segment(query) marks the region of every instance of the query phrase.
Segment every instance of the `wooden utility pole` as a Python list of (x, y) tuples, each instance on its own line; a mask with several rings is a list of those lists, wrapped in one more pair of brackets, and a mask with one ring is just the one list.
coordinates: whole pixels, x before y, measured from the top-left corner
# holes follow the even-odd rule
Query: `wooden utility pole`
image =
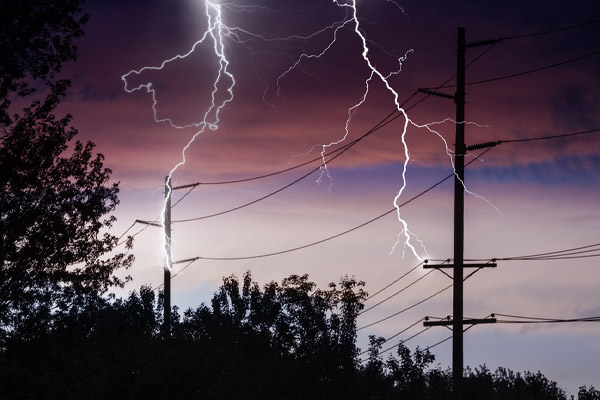
[(465, 143), (465, 55), (467, 47), (473, 47), (491, 43), (490, 41), (467, 44), (465, 32), (465, 28), (458, 27), (457, 54), (457, 82), (455, 95), (451, 95), (428, 89), (418, 89), (422, 92), (431, 95), (446, 98), (453, 99), (456, 105), (456, 130), (454, 167), (455, 171), (454, 184), (454, 251), (453, 262), (439, 265), (426, 264), (423, 268), (434, 269), (453, 268), (453, 313), (452, 319), (437, 321), (430, 321), (426, 318), (425, 326), (452, 326), (452, 363), (453, 383), (455, 398), (460, 398), (461, 386), (464, 368), (463, 333), (463, 326), (497, 322), (495, 318), (475, 319), (464, 319), (463, 308), (463, 283), (472, 273), (465, 278), (464, 273), (464, 268), (475, 268), (496, 267), (496, 262), (482, 264), (464, 263), (464, 230), (465, 156), (468, 149), (480, 148), (489, 144), (467, 147)]
[(164, 311), (163, 334), (165, 340), (169, 339), (171, 334), (171, 269), (172, 265), (171, 250), (171, 200), (172, 190), (170, 176), (165, 176), (165, 201), (164, 218), (163, 222), (164, 226), (165, 255), (164, 278)]
[(453, 369), (453, 379), (455, 388), (459, 387), (463, 372), (463, 318), (464, 240), (464, 165), (466, 149), (465, 138), (465, 57), (466, 48), (465, 28), (458, 27), (457, 56), (457, 86), (454, 98), (456, 106), (456, 125), (455, 151), (454, 204), (454, 233), (453, 302)]

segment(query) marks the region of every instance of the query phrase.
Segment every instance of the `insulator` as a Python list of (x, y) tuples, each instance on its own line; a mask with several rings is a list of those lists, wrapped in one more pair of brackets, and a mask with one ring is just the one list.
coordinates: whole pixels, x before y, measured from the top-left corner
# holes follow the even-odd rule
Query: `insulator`
[(502, 142), (500, 141), (494, 141), (492, 142), (488, 142), (467, 146), (466, 150), (471, 150), (469, 151), (476, 150), (487, 148), (494, 147), (500, 144)]
[(456, 97), (453, 95), (449, 94), (432, 90), (420, 88), (418, 91), (419, 92), (433, 96), (451, 99), (453, 99)]

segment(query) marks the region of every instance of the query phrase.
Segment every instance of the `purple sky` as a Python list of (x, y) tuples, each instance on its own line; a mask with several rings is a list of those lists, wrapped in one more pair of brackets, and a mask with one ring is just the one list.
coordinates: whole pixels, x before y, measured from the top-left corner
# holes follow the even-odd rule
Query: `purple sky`
[[(219, 113), (218, 128), (201, 133), (186, 151), (186, 163), (172, 175), (176, 185), (244, 178), (284, 169), (319, 156), (321, 146), (343, 138), (349, 108), (362, 100), (370, 70), (362, 55), (362, 43), (351, 22), (337, 31), (336, 40), (329, 48), (335, 27), (349, 20), (351, 9), (328, 1), (268, 1), (221, 2), (222, 23), (231, 28), (222, 39), (230, 73), (218, 86), (217, 102), (230, 97), (226, 89), (233, 81), (232, 98)], [(181, 159), (181, 150), (202, 127), (179, 129), (153, 119), (152, 96), (144, 89), (128, 94), (120, 77), (132, 70), (160, 66), (163, 61), (188, 52), (208, 28), (203, 0), (104, 1), (89, 0), (86, 9), (91, 18), (79, 43), (80, 58), (66, 69), (74, 84), (63, 109), (73, 114), (80, 139), (95, 141), (122, 188), (114, 233), (120, 235), (137, 219), (154, 220), (161, 215), (164, 177)], [(466, 169), (466, 188), (477, 195), (466, 195), (465, 257), (470, 258), (508, 257), (567, 249), (597, 243), (600, 236), (600, 135), (590, 134), (564, 139), (499, 145)], [(248, 256), (285, 250), (333, 236), (389, 211), (401, 186), (405, 154), (401, 136), (406, 118), (401, 117), (368, 137), (328, 165), (332, 181), (317, 172), (269, 199), (221, 217), (173, 225), (173, 259)], [(547, 31), (600, 19), (600, 7), (596, 1), (552, 2), (409, 1), (359, 0), (357, 4), (361, 32), (368, 40), (370, 62), (385, 76), (399, 69), (398, 58), (406, 56), (399, 72), (388, 79), (391, 91), (376, 77), (370, 82), (367, 98), (353, 115), (347, 140), (357, 139), (395, 109), (394, 92), (401, 103), (422, 87), (435, 87), (456, 73), (456, 27), (466, 27), (468, 42)], [(547, 136), (600, 128), (600, 53), (581, 60), (527, 75), (467, 87), (466, 144)], [(173, 303), (184, 309), (208, 301), (224, 276), (251, 270), (259, 284), (306, 272), (321, 287), (347, 273), (364, 281), (372, 294), (420, 262), (401, 246), (389, 254), (403, 227), (393, 214), (327, 243), (279, 256), (241, 261), (197, 261), (172, 281)], [(562, 318), (600, 316), (598, 259), (594, 258), (560, 261), (499, 262), (497, 269), (480, 271), (465, 283), (465, 316), (479, 318), (495, 313)], [(593, 324), (479, 325), (465, 333), (465, 365), (538, 371), (557, 381), (573, 395), (581, 384), (600, 386), (600, 326)], [(182, 126), (203, 121), (219, 66), (210, 36), (189, 56), (127, 78), (128, 89), (150, 82), (155, 90), (156, 116)], [(554, 33), (501, 41), (467, 69), (467, 82), (480, 81), (548, 66), (599, 51), (600, 23)], [(405, 138), (410, 154), (401, 203), (453, 172), (443, 139), (421, 126), (454, 117), (454, 102), (430, 97), (407, 112), (410, 121)], [(434, 260), (452, 257), (453, 185), (449, 181), (401, 209), (401, 215)], [(173, 210), (173, 220), (192, 218), (226, 210), (256, 199), (286, 185), (320, 165), (315, 164), (266, 179), (235, 185), (200, 185)], [(163, 261), (160, 229), (151, 227), (137, 235), (133, 252), (137, 259), (127, 291), (161, 283)], [(394, 318), (359, 332), (359, 343), (364, 349), (369, 333), (389, 337), (427, 315), (444, 317), (452, 312), (450, 290)], [(433, 273), (401, 294), (358, 318), (361, 327), (424, 299), (450, 283), (442, 273)], [(434, 328), (406, 343), (412, 348), (430, 345), (450, 335), (445, 328)], [(452, 345), (448, 341), (432, 350), (443, 368), (450, 365)], [(433, 126), (452, 150), (455, 127), (452, 121)], [(380, 295), (391, 294), (426, 273), (420, 268)], [(468, 49), (467, 63), (486, 50), (486, 46)], [(411, 238), (421, 258), (427, 256), (415, 237)], [(421, 329), (417, 326), (400, 337), (407, 338)], [(405, 105), (406, 110), (421, 98), (420, 94)], [(137, 223), (129, 234), (145, 227)], [(186, 192), (177, 191), (174, 203)], [(216, 123), (214, 111), (207, 118)]]

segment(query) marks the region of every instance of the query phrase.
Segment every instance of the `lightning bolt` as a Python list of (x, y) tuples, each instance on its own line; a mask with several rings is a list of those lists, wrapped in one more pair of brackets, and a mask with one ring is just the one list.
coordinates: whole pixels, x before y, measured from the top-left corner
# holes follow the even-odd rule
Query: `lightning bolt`
[[(392, 248), (391, 253), (402, 240), (404, 241), (404, 249), (408, 248), (415, 258), (421, 261), (423, 260), (414, 246), (411, 241), (411, 237), (417, 237), (409, 230), (408, 223), (401, 216), (400, 207), (398, 202), (404, 191), (407, 185), (406, 173), (408, 164), (410, 160), (410, 155), (406, 139), (407, 130), (409, 123), (415, 125), (409, 118), (405, 111), (401, 106), (399, 100), (399, 94), (392, 87), (389, 82), (389, 78), (400, 73), (403, 62), (413, 50), (408, 50), (404, 55), (398, 59), (398, 68), (397, 70), (385, 75), (373, 64), (369, 56), (370, 51), (367, 38), (360, 28), (360, 23), (357, 10), (356, 0), (352, 0), (344, 2), (337, 0), (333, 0), (334, 4), (340, 7), (345, 7), (350, 9), (351, 18), (347, 21), (353, 27), (353, 31), (360, 40), (362, 44), (362, 51), (361, 55), (368, 67), (370, 71), (369, 77), (365, 80), (365, 90), (361, 98), (358, 102), (348, 109), (348, 117), (346, 121), (344, 136), (339, 140), (323, 145), (321, 154), (323, 161), (322, 170), (330, 180), (330, 190), (332, 181), (324, 158), (327, 148), (338, 144), (344, 141), (349, 134), (349, 128), (352, 118), (356, 111), (366, 100), (368, 96), (372, 80), (377, 78), (393, 96), (394, 103), (397, 110), (404, 116), (404, 123), (401, 138), (405, 157), (402, 170), (402, 185), (393, 201), (395, 207), (398, 220), (401, 224), (402, 228), (397, 241)], [(401, 7), (392, 0), (386, 0), (393, 4), (403, 11)], [(426, 255), (427, 251), (422, 241), (419, 242)], [(346, 25), (345, 22), (340, 28)]]
[[(362, 51), (361, 55), (371, 72), (365, 82), (365, 89), (359, 101), (348, 109), (348, 114), (343, 135), (340, 139), (321, 146), (321, 155), (322, 161), (321, 174), (316, 183), (321, 183), (325, 175), (329, 180), (329, 186), (330, 200), (333, 180), (326, 163), (325, 155), (328, 148), (339, 144), (345, 141), (349, 134), (349, 128), (353, 117), (359, 107), (363, 105), (368, 96), (371, 83), (374, 79), (378, 79), (393, 96), (395, 107), (404, 116), (404, 124), (401, 137), (405, 157), (402, 172), (402, 184), (393, 201), (395, 207), (398, 220), (403, 227), (396, 242), (392, 247), (390, 254), (394, 253), (397, 246), (403, 241), (403, 259), (407, 248), (419, 261), (423, 260), (410, 240), (414, 238), (419, 243), (419, 247), (423, 249), (425, 257), (429, 257), (424, 242), (415, 234), (409, 230), (408, 223), (401, 216), (399, 201), (407, 185), (406, 173), (408, 164), (410, 160), (410, 154), (406, 139), (406, 135), (409, 124), (419, 128), (424, 128), (435, 134), (443, 141), (446, 153), (449, 157), (453, 170), (455, 170), (453, 153), (444, 137), (431, 126), (450, 121), (463, 124), (473, 124), (483, 128), (478, 123), (461, 121), (457, 122), (449, 118), (442, 121), (423, 124), (418, 124), (412, 121), (400, 104), (398, 92), (389, 84), (389, 78), (400, 73), (402, 68), (402, 64), (413, 50), (409, 49), (403, 56), (397, 59), (398, 68), (390, 73), (384, 74), (375, 66), (369, 56), (370, 51), (368, 39), (360, 28), (356, 0), (332, 0), (337, 6), (349, 9), (351, 17), (335, 27), (333, 38), (321, 52), (313, 54), (302, 54), (291, 67), (277, 79), (279, 93), (280, 88), (279, 83), (282, 78), (298, 66), (303, 58), (318, 58), (324, 55), (333, 45), (337, 39), (337, 32), (348, 25), (352, 26), (354, 32), (362, 44)], [(500, 214), (500, 210), (485, 198), (467, 189), (463, 181), (460, 180), (466, 192), (484, 201)], [(385, 0), (393, 5), (405, 13), (403, 9), (394, 0)]]
[[(257, 12), (274, 12), (268, 8), (256, 5), (238, 5), (233, 3), (204, 0), (204, 16), (207, 22), (207, 27), (199, 40), (193, 44), (189, 51), (165, 60), (157, 66), (145, 66), (140, 69), (130, 71), (121, 77), (124, 84), (124, 90), (128, 93), (144, 90), (151, 95), (154, 120), (158, 123), (167, 123), (175, 129), (197, 129), (181, 152), (181, 159), (169, 172), (167, 183), (167, 195), (169, 199), (172, 191), (171, 178), (175, 171), (186, 163), (186, 152), (200, 134), (208, 130), (218, 130), (221, 112), (226, 105), (233, 101), (236, 81), (230, 69), (230, 63), (225, 51), (227, 40), (239, 44), (254, 55), (254, 45), (259, 42), (266, 43), (292, 41), (307, 41), (330, 33), (330, 38), (320, 50), (312, 52), (304, 52), (296, 57), (289, 56), (292, 64), (277, 77), (275, 83), (277, 96), (282, 97), (281, 81), (294, 70), (299, 69), (306, 73), (301, 64), (304, 60), (321, 58), (334, 46), (342, 29), (350, 29), (360, 41), (362, 46), (361, 57), (370, 72), (365, 80), (363, 94), (355, 104), (348, 108), (344, 132), (341, 138), (326, 144), (313, 147), (321, 147), (322, 167), (317, 183), (321, 183), (326, 176), (329, 180), (329, 188), (330, 196), (333, 179), (327, 167), (325, 156), (327, 149), (345, 141), (349, 135), (352, 118), (367, 99), (373, 82), (378, 81), (382, 83), (388, 92), (392, 94), (397, 111), (402, 114), (404, 121), (401, 139), (404, 151), (404, 160), (401, 177), (402, 183), (393, 201), (402, 229), (390, 252), (393, 253), (399, 244), (403, 244), (403, 256), (408, 249), (417, 260), (424, 260), (413, 243), (415, 240), (426, 258), (428, 254), (423, 242), (409, 230), (408, 223), (401, 217), (399, 201), (407, 185), (406, 175), (410, 154), (406, 139), (407, 129), (409, 125), (422, 129), (426, 129), (440, 137), (454, 169), (453, 154), (444, 138), (432, 127), (448, 120), (419, 125), (411, 120), (399, 103), (399, 95), (390, 84), (389, 79), (401, 72), (403, 63), (413, 50), (406, 51), (402, 57), (396, 57), (397, 69), (385, 74), (376, 67), (370, 56), (369, 40), (360, 25), (356, 0), (331, 0), (333, 5), (346, 10), (343, 17), (307, 35), (294, 35), (283, 37), (266, 37), (237, 26), (231, 27), (226, 25), (223, 20), (223, 10), (248, 13)], [(182, 125), (167, 117), (159, 118), (157, 92), (151, 81), (131, 88), (128, 81), (146, 71), (162, 71), (169, 63), (187, 58), (201, 46), (207, 44), (212, 45), (212, 50), (218, 61), (218, 71), (214, 81), (210, 104), (197, 122)], [(172, 262), (169, 257), (171, 245), (170, 240), (164, 235), (165, 260), (165, 268), (171, 269)], [(257, 79), (266, 86), (263, 95), (263, 102), (275, 110), (275, 106), (267, 100), (266, 95), (269, 90), (267, 81), (261, 78), (255, 68)], [(162, 226), (165, 224), (167, 201), (165, 201), (161, 215)], [(393, 0), (385, 0), (405, 14), (401, 6)]]
[[(144, 89), (152, 95), (153, 102), (152, 106), (155, 122), (167, 122), (172, 127), (177, 129), (198, 128), (181, 152), (181, 160), (169, 171), (167, 183), (167, 197), (170, 198), (172, 191), (171, 178), (174, 172), (186, 163), (186, 152), (198, 136), (207, 129), (214, 130), (218, 129), (221, 110), (234, 99), (233, 90), (236, 82), (234, 76), (228, 69), (230, 63), (225, 53), (225, 39), (229, 34), (229, 30), (223, 23), (221, 5), (208, 0), (205, 3), (205, 14), (208, 26), (201, 39), (197, 41), (187, 53), (173, 57), (162, 62), (159, 67), (146, 66), (138, 70), (132, 70), (122, 76), (125, 91), (129, 93)], [(204, 113), (202, 120), (186, 125), (179, 125), (169, 118), (159, 118), (157, 109), (158, 103), (156, 92), (151, 83), (146, 83), (130, 89), (128, 85), (128, 78), (132, 75), (140, 75), (143, 71), (164, 69), (166, 65), (176, 60), (184, 59), (193, 53), (199, 45), (210, 40), (219, 65), (217, 76), (213, 84), (213, 89), (211, 93), (211, 104)], [(163, 236), (166, 260), (165, 267), (171, 271), (172, 261), (169, 256), (171, 247), (170, 239), (165, 235)], [(219, 88), (222, 83), (225, 83), (227, 95), (219, 104), (216, 99)], [(165, 201), (161, 214), (161, 225), (165, 225), (167, 201)]]

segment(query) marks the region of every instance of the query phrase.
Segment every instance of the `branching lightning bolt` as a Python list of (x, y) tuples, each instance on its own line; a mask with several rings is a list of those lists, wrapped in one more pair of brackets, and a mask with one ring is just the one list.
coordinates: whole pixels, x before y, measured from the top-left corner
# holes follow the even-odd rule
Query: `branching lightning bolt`
[[(271, 38), (251, 32), (241, 27), (228, 27), (223, 20), (223, 9), (233, 12), (270, 12), (271, 10), (264, 6), (240, 5), (212, 0), (204, 0), (207, 27), (201, 38), (191, 48), (188, 52), (165, 60), (158, 66), (146, 66), (137, 70), (132, 70), (122, 76), (125, 91), (129, 93), (144, 89), (152, 95), (152, 107), (154, 119), (157, 123), (164, 122), (177, 129), (193, 128), (197, 130), (182, 150), (181, 159), (168, 173), (167, 198), (172, 193), (170, 179), (174, 172), (186, 163), (186, 152), (198, 136), (208, 129), (213, 131), (219, 128), (220, 114), (224, 107), (234, 99), (235, 78), (229, 68), (230, 64), (225, 51), (225, 45), (228, 40), (241, 45), (254, 55), (253, 45), (257, 42), (307, 41), (323, 34), (331, 34), (330, 38), (321, 50), (303, 53), (296, 57), (291, 57), (291, 65), (276, 78), (276, 95), (282, 97), (281, 81), (294, 70), (299, 69), (306, 73), (301, 64), (304, 60), (321, 58), (334, 46), (342, 29), (350, 29), (360, 41), (362, 48), (361, 56), (370, 71), (364, 83), (364, 92), (358, 101), (348, 109), (343, 137), (337, 140), (321, 146), (322, 166), (318, 184), (326, 176), (330, 181), (329, 189), (331, 194), (332, 177), (327, 167), (325, 156), (327, 149), (343, 142), (349, 136), (352, 119), (356, 112), (366, 102), (372, 82), (379, 80), (392, 95), (397, 110), (404, 118), (401, 139), (404, 151), (404, 161), (402, 171), (402, 184), (393, 201), (402, 229), (390, 253), (393, 253), (399, 244), (403, 243), (403, 257), (407, 248), (419, 261), (423, 259), (411, 241), (417, 241), (425, 256), (428, 257), (424, 243), (413, 233), (409, 230), (407, 222), (401, 217), (399, 201), (407, 185), (406, 173), (410, 157), (406, 136), (409, 125), (419, 128), (426, 129), (435, 134), (443, 141), (446, 151), (454, 169), (453, 154), (443, 136), (432, 127), (436, 124), (440, 124), (448, 120), (419, 125), (411, 120), (399, 103), (399, 94), (392, 88), (389, 79), (401, 72), (403, 62), (413, 50), (406, 51), (402, 57), (397, 57), (397, 69), (385, 75), (376, 67), (370, 57), (369, 43), (373, 44), (361, 28), (357, 10), (357, 0), (331, 0), (334, 5), (346, 10), (344, 17), (307, 35), (295, 35)], [(211, 102), (199, 121), (184, 125), (177, 124), (171, 118), (159, 118), (157, 94), (151, 83), (145, 83), (133, 88), (129, 87), (128, 79), (150, 70), (162, 70), (169, 63), (186, 58), (196, 51), (197, 47), (208, 42), (212, 43), (212, 47), (219, 66), (211, 94)], [(165, 268), (171, 269), (172, 262), (169, 257), (171, 244), (165, 234), (164, 238), (165, 258)], [(257, 77), (265, 86), (263, 101), (272, 108), (277, 108), (266, 100), (266, 94), (269, 89), (266, 81), (261, 78), (257, 71)], [(386, 0), (404, 14), (404, 10), (393, 0)], [(167, 202), (165, 202), (162, 212), (162, 223), (164, 227)], [(219, 93), (224, 85), (226, 93), (224, 97)], [(467, 190), (467, 192), (481, 198), (491, 205), (489, 201)]]
[[(201, 39), (196, 42), (188, 52), (182, 55), (178, 55), (162, 62), (159, 67), (144, 67), (138, 70), (133, 70), (122, 76), (125, 90), (129, 93), (145, 88), (152, 95), (154, 118), (156, 122), (167, 122), (173, 127), (179, 129), (192, 128), (199, 128), (181, 151), (181, 160), (169, 171), (167, 185), (167, 197), (170, 197), (172, 191), (171, 178), (174, 172), (186, 163), (186, 152), (198, 136), (208, 128), (215, 131), (218, 127), (220, 112), (227, 104), (233, 100), (233, 89), (236, 82), (232, 73), (228, 70), (229, 64), (225, 51), (224, 39), (228, 34), (228, 29), (222, 22), (222, 10), (220, 5), (207, 0), (205, 4), (205, 10), (208, 26)], [(217, 76), (213, 84), (213, 90), (211, 94), (211, 104), (205, 112), (201, 121), (186, 125), (178, 125), (168, 118), (158, 119), (156, 92), (151, 83), (142, 84), (132, 89), (128, 88), (128, 77), (133, 74), (138, 75), (147, 70), (161, 70), (170, 62), (187, 57), (195, 51), (197, 46), (207, 40), (212, 40), (214, 52), (220, 62)], [(216, 104), (216, 96), (219, 90), (219, 84), (224, 80), (230, 80), (226, 90), (228, 95), (220, 104)], [(173, 265), (170, 256), (171, 240), (164, 234), (165, 260), (166, 258), (165, 268), (170, 270)], [(167, 202), (165, 201), (161, 215), (162, 224), (164, 227)]]
[[(337, 6), (350, 9), (350, 18), (339, 24), (335, 28), (332, 40), (321, 52), (313, 54), (302, 54), (291, 67), (278, 78), (278, 94), (280, 89), (279, 82), (287, 74), (299, 65), (303, 58), (318, 58), (325, 54), (333, 45), (337, 39), (337, 32), (348, 25), (352, 25), (355, 34), (360, 40), (362, 44), (362, 57), (371, 72), (365, 82), (365, 90), (359, 101), (348, 109), (348, 115), (345, 126), (345, 133), (341, 139), (322, 145), (321, 155), (323, 162), (317, 183), (320, 183), (325, 175), (330, 181), (329, 189), (331, 194), (332, 177), (327, 167), (325, 155), (328, 148), (339, 144), (346, 140), (349, 134), (349, 129), (352, 118), (360, 106), (364, 104), (368, 96), (371, 82), (376, 78), (383, 83), (388, 91), (393, 95), (394, 103), (397, 109), (404, 116), (404, 124), (401, 136), (405, 157), (402, 172), (402, 185), (394, 199), (393, 203), (397, 211), (397, 217), (403, 228), (399, 234), (398, 239), (392, 247), (390, 254), (394, 252), (398, 245), (403, 241), (403, 258), (406, 248), (410, 250), (415, 257), (421, 261), (423, 260), (411, 242), (411, 238), (415, 239), (423, 250), (426, 258), (428, 257), (427, 250), (422, 240), (409, 230), (407, 222), (401, 217), (399, 201), (407, 185), (406, 173), (408, 164), (410, 160), (410, 154), (406, 140), (406, 135), (409, 124), (419, 128), (424, 128), (435, 134), (443, 141), (446, 153), (449, 157), (454, 171), (453, 153), (444, 137), (431, 126), (449, 121), (457, 123), (465, 123), (479, 125), (475, 123), (462, 121), (456, 122), (449, 119), (442, 121), (419, 125), (411, 120), (399, 103), (399, 95), (392, 87), (389, 82), (389, 78), (401, 72), (402, 64), (413, 50), (408, 50), (403, 57), (398, 58), (398, 69), (386, 75), (374, 66), (369, 56), (370, 50), (368, 45), (369, 41), (360, 28), (360, 22), (358, 17), (356, 0), (341, 1), (337, 0), (332, 0)], [(499, 213), (499, 209), (483, 197), (468, 190), (462, 181), (466, 192), (484, 201)], [(385, 0), (398, 8), (404, 13), (403, 9), (393, 0)]]

